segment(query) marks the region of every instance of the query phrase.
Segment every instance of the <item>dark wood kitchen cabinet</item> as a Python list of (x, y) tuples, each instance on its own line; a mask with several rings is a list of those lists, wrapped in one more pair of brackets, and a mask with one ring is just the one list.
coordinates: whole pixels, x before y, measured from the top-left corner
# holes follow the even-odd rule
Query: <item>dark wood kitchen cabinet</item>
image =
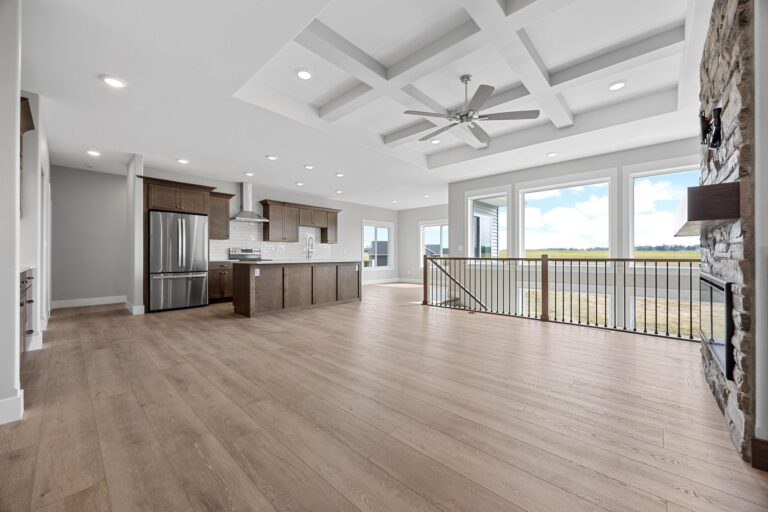
[(264, 241), (299, 242), (298, 236), (299, 226), (320, 228), (321, 243), (338, 243), (338, 216), (339, 210), (265, 199), (260, 202), (264, 207), (264, 216), (270, 221), (264, 224)]
[(263, 215), (270, 221), (264, 224), (263, 238), (267, 241), (278, 242), (298, 242), (299, 236), (299, 219), (300, 211), (298, 207), (280, 202), (268, 200), (264, 200), (260, 202), (263, 206)]
[(214, 188), (210, 187), (153, 178), (144, 177), (146, 209), (208, 215), (209, 211), (210, 195)]
[(209, 221), (209, 238), (215, 240), (226, 240), (230, 238), (230, 217), (229, 213), (230, 205), (230, 201), (233, 195), (224, 193), (212, 192), (210, 194)]
[(342, 263), (338, 264), (338, 301), (349, 301), (361, 298), (361, 264), (356, 263)]
[(300, 225), (304, 226), (324, 228), (328, 227), (328, 212), (314, 209), (304, 208), (300, 208)]
[(211, 262), (209, 265), (209, 271), (208, 276), (209, 284), (208, 293), (210, 301), (214, 301), (232, 299), (233, 295), (233, 262)]
[(325, 229), (321, 229), (321, 243), (336, 244), (338, 240), (338, 212), (327, 212), (327, 226)]

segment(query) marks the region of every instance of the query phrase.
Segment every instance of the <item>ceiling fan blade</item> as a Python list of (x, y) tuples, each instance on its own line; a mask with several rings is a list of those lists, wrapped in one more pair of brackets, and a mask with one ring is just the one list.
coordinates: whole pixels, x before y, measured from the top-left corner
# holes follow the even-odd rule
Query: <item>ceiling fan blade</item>
[(490, 137), (488, 133), (478, 125), (473, 122), (468, 125), (469, 130), (470, 130), (477, 140), (483, 143), (488, 144), (490, 141)]
[(453, 116), (449, 114), (419, 111), (408, 110), (403, 112), (404, 114), (421, 116), (424, 117), (433, 117), (447, 119), (451, 119)]
[(479, 111), (494, 91), (494, 87), (487, 85), (480, 85), (477, 89), (474, 95), (470, 101), (468, 105), (468, 110), (476, 112)]
[(480, 115), (477, 119), (484, 120), (513, 120), (534, 119), (538, 118), (540, 114), (540, 110), (527, 110), (525, 111), (517, 111), (503, 112)]
[(458, 125), (460, 123), (451, 123), (436, 130), (430, 133), (419, 139), (419, 141), (426, 141), (431, 139), (435, 136), (448, 130)]

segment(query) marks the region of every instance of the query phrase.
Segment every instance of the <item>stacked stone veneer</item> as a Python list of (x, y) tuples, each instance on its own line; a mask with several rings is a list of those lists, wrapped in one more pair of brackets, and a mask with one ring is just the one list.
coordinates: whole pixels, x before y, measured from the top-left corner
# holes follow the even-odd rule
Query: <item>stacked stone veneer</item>
[(701, 185), (738, 181), (741, 185), (741, 220), (702, 234), (702, 270), (733, 284), (735, 333), (733, 338), (735, 365), (733, 381), (727, 381), (706, 347), (702, 346), (704, 371), (730, 429), (731, 438), (745, 459), (750, 459), (750, 440), (754, 432), (754, 392), (755, 358), (752, 319), (754, 276), (754, 151), (753, 0), (715, 0), (701, 63), (701, 107), (709, 117), (714, 107), (722, 107), (722, 146), (713, 152), (702, 146), (701, 167)]

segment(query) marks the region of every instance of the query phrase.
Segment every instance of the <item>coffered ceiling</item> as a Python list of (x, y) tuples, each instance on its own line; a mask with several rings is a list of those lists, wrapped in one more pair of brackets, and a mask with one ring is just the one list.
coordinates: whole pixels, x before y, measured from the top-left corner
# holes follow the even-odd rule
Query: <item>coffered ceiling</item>
[[(289, 188), (299, 177), (311, 194), (328, 195), (343, 186), (346, 200), (382, 206), (412, 207), (446, 201), (449, 181), (551, 163), (547, 153), (557, 152), (559, 161), (694, 136), (697, 128), (698, 65), (712, 0), (348, 0), (264, 1), (235, 0), (213, 4), (204, 0), (149, 2), (73, 0), (53, 6), (43, 0), (25, 0), (23, 87), (50, 97), (47, 124), (54, 162), (83, 168), (85, 148), (98, 145), (105, 150), (101, 167), (120, 171), (129, 153), (143, 153), (149, 165), (178, 171), (175, 159), (182, 155), (192, 161), (187, 172), (236, 181), (251, 170), (254, 183)], [(444, 121), (403, 115), (405, 109), (455, 113), (464, 100), (462, 74), (471, 74), (470, 95), (480, 83), (496, 87), (483, 112), (540, 109), (540, 118), (526, 121), (488, 121), (481, 124), (491, 136), (490, 144), (482, 144), (461, 126), (439, 135), (439, 145), (416, 140)], [(93, 79), (105, 71), (126, 78), (130, 86), (117, 95)], [(297, 79), (298, 69), (309, 70), (311, 80)], [(280, 154), (278, 162), (265, 163), (264, 154)], [(333, 178), (334, 170), (346, 173), (343, 185)], [(620, 81), (627, 83), (621, 90), (609, 91), (610, 84)], [(316, 168), (308, 177), (302, 166), (310, 163)]]

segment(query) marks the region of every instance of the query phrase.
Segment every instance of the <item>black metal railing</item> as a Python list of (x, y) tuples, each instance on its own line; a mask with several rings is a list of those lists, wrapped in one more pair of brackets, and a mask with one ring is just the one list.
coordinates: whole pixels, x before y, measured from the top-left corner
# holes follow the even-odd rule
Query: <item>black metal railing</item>
[(606, 258), (602, 259), (552, 258), (545, 255), (540, 258), (484, 258), (424, 256), (424, 305), (498, 314), (677, 338), (694, 339), (699, 320), (698, 285), (699, 261), (690, 259), (638, 259)]

